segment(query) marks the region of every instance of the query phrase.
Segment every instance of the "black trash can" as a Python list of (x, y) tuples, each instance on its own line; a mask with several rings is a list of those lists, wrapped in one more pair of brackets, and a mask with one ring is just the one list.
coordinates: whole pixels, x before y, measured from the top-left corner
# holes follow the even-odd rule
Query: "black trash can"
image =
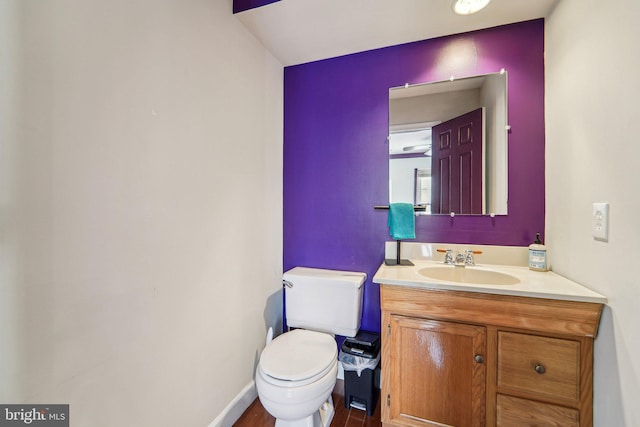
[(380, 337), (378, 333), (363, 331), (359, 331), (355, 338), (346, 338), (342, 346), (340, 357), (344, 369), (345, 408), (353, 407), (361, 410), (365, 410), (368, 416), (373, 415), (379, 395), (380, 377)]

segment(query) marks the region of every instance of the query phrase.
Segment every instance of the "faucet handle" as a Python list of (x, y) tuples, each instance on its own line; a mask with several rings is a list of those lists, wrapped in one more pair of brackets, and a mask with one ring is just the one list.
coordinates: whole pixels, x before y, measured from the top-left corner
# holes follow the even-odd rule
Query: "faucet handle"
[(482, 254), (482, 251), (476, 250), (467, 249), (466, 251), (465, 249), (465, 265), (473, 266), (475, 265), (475, 261), (473, 255), (476, 254)]
[(444, 253), (445, 253), (444, 263), (452, 265), (455, 264), (454, 258), (453, 255), (453, 250), (451, 249), (437, 249), (437, 252)]
[(446, 250), (446, 251), (444, 263), (447, 264), (451, 264), (451, 265), (455, 264), (455, 261), (453, 255), (453, 250), (449, 249)]

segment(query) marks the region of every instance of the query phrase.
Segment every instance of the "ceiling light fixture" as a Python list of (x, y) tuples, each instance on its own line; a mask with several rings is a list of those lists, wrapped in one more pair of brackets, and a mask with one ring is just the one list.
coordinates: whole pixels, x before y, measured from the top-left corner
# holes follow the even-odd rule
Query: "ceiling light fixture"
[(455, 0), (453, 3), (453, 9), (456, 14), (463, 15), (469, 15), (477, 12), (484, 8), (488, 5), (491, 0)]

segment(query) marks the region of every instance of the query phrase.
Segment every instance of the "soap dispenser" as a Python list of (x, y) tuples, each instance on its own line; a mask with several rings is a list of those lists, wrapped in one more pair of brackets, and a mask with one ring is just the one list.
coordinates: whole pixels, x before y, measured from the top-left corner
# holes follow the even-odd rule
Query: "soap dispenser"
[(529, 269), (536, 271), (548, 271), (547, 251), (545, 246), (542, 242), (540, 238), (540, 233), (536, 233), (536, 238), (534, 242), (529, 246)]

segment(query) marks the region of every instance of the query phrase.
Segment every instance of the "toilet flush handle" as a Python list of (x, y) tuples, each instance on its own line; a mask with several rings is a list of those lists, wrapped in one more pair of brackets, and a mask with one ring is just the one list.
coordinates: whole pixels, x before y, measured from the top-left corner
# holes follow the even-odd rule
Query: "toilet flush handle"
[(289, 288), (292, 288), (293, 287), (293, 283), (289, 281), (285, 280), (282, 280), (283, 287), (284, 286), (285, 286)]

